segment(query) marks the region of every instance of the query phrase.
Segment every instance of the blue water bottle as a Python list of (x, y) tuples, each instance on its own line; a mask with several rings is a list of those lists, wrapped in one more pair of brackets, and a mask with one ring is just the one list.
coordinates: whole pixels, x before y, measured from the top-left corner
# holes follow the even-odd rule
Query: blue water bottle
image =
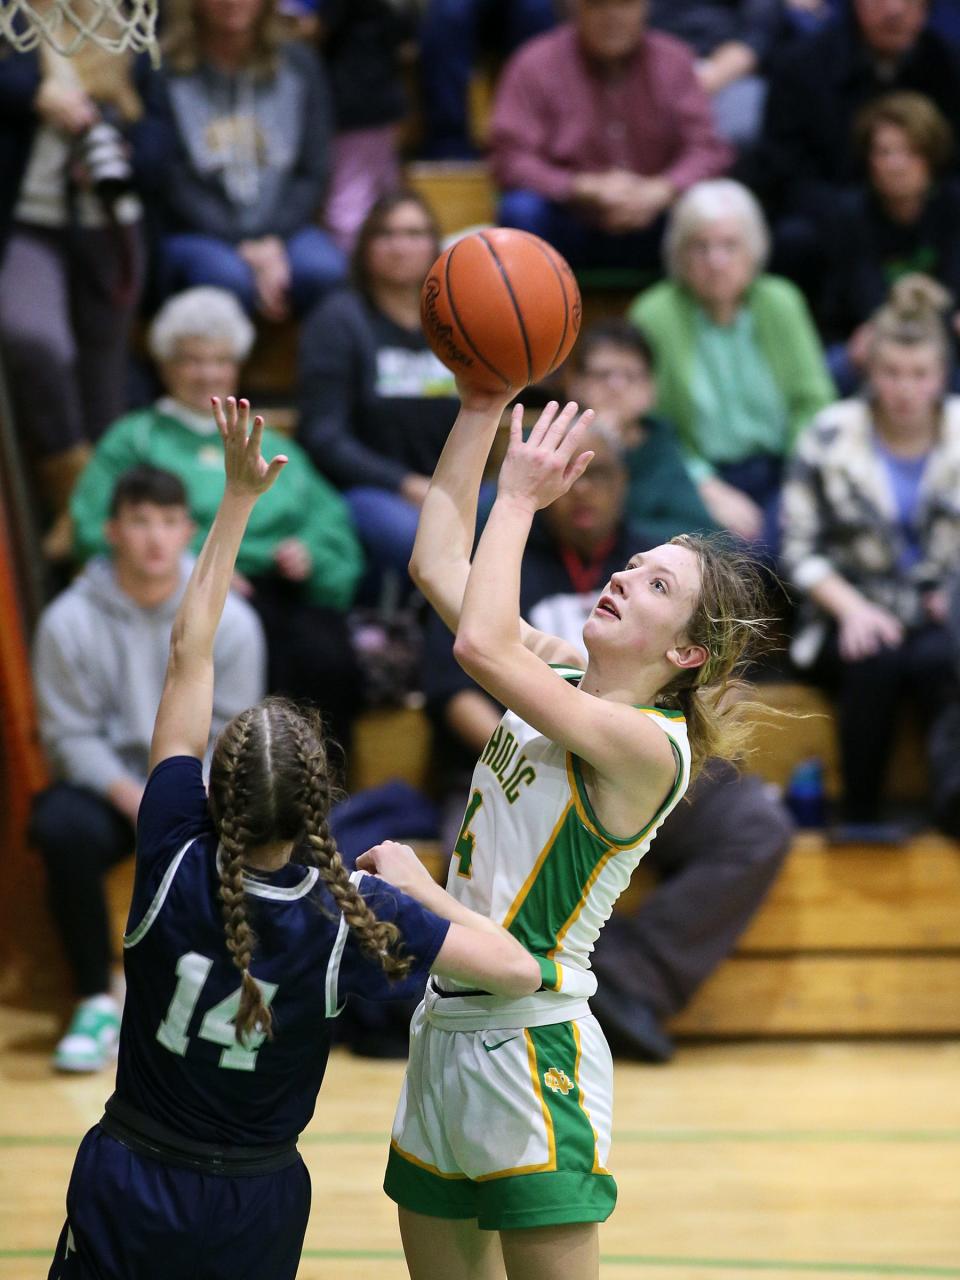
[(822, 828), (826, 823), (826, 804), (823, 762), (818, 758), (811, 758), (799, 762), (792, 772), (784, 798), (799, 827), (804, 828)]

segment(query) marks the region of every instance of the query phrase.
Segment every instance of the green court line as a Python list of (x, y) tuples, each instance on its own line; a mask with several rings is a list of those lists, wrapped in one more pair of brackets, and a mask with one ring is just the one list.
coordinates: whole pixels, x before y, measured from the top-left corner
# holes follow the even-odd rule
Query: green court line
[(960, 1129), (787, 1129), (775, 1130), (709, 1129), (690, 1129), (678, 1128), (619, 1131), (613, 1134), (613, 1144), (686, 1143), (826, 1143), (849, 1144), (889, 1143), (960, 1143)]
[[(628, 1266), (652, 1269), (698, 1268), (721, 1271), (752, 1272), (774, 1271), (816, 1274), (837, 1274), (882, 1277), (898, 1277), (948, 1280), (960, 1278), (960, 1268), (906, 1263), (871, 1263), (777, 1259), (757, 1259), (605, 1254), (601, 1256), (601, 1264), (607, 1266)], [(401, 1250), (328, 1249), (304, 1249), (302, 1257), (309, 1260), (379, 1261), (403, 1261)], [(18, 1260), (50, 1257), (50, 1249), (0, 1249), (0, 1260)]]
[[(873, 1144), (952, 1144), (960, 1142), (960, 1129), (786, 1129), (780, 1130), (655, 1128), (614, 1132), (613, 1145), (756, 1143), (868, 1145)], [(334, 1133), (305, 1133), (298, 1141), (305, 1146), (387, 1145), (386, 1133), (345, 1131)], [(78, 1135), (32, 1135), (0, 1134), (0, 1148), (73, 1146), (80, 1140)]]

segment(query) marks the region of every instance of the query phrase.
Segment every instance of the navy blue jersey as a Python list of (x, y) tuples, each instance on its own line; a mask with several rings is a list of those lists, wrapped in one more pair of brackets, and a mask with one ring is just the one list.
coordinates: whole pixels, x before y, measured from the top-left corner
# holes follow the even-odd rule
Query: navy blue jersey
[(138, 818), (135, 886), (123, 949), (127, 992), (119, 1048), (117, 1095), (145, 1114), (197, 1141), (245, 1145), (284, 1142), (296, 1137), (310, 1119), (326, 1065), (331, 1037), (331, 1019), (351, 992), (372, 999), (404, 997), (420, 990), (450, 925), (380, 879), (357, 872), (352, 877), (377, 917), (396, 922), (415, 964), (407, 980), (391, 983), (378, 964), (362, 954), (316, 870), (291, 862), (279, 871), (245, 876), (247, 917), (257, 937), (251, 970), (273, 1012), (274, 1040), (255, 1037), (244, 1047), (236, 1042), (233, 1023), (240, 996), (240, 974), (227, 951), (218, 888), (217, 837), (209, 815), (199, 759), (177, 756), (159, 763), (148, 781)]

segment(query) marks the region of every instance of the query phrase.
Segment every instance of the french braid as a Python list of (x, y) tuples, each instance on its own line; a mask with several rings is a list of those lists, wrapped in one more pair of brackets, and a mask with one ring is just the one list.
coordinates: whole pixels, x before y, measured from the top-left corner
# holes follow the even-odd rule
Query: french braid
[(413, 958), (397, 954), (402, 940), (396, 924), (379, 920), (351, 881), (330, 831), (327, 819), (331, 802), (326, 755), (321, 737), (311, 733), (308, 723), (300, 716), (292, 723), (301, 781), (301, 809), (309, 859), (318, 869), (338, 908), (367, 956), (378, 962), (389, 977), (400, 978), (408, 974)]
[(217, 747), (218, 763), (222, 768), (221, 800), (217, 807), (217, 822), (222, 853), (219, 890), (225, 927), (226, 944), (234, 963), (242, 975), (240, 1004), (235, 1018), (236, 1040), (243, 1044), (243, 1037), (259, 1032), (272, 1039), (272, 1013), (249, 970), (257, 938), (247, 918), (243, 873), (245, 855), (251, 846), (250, 831), (244, 824), (243, 817), (248, 801), (247, 791), (251, 761), (250, 745), (257, 713), (262, 708), (254, 707), (240, 714), (225, 728)]

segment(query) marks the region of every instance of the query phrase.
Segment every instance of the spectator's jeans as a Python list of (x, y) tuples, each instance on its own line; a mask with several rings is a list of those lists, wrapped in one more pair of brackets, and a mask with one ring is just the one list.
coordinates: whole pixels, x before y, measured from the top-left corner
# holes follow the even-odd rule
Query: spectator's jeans
[(738, 149), (750, 148), (755, 144), (760, 132), (767, 93), (767, 81), (759, 76), (745, 76), (727, 85), (711, 97), (715, 124), (718, 133)]
[(622, 235), (611, 235), (588, 223), (567, 206), (549, 201), (546, 197), (530, 190), (516, 189), (503, 194), (497, 217), (501, 225), (517, 228), (533, 233), (553, 244), (574, 268), (592, 268), (657, 271), (660, 267), (660, 247), (665, 221), (662, 217), (645, 230)]
[[(359, 486), (346, 491), (344, 495), (350, 509), (358, 535), (365, 548), (370, 570), (360, 592), (361, 602), (374, 603), (380, 598), (384, 568), (396, 575), (402, 584), (400, 594), (404, 596), (408, 582), (408, 564), (413, 548), (420, 512), (420, 508), (396, 492), (371, 486)], [(484, 483), (480, 489), (478, 504), (478, 518), (484, 520), (494, 500), (496, 489), (493, 483)]]
[[(254, 274), (232, 243), (197, 232), (168, 235), (160, 242), (158, 272), (161, 292), (165, 297), (189, 287), (200, 285), (218, 286), (234, 293), (251, 315), (257, 308)], [(311, 226), (302, 229), (285, 241), (291, 276), (291, 302), (296, 313), (301, 314), (332, 286), (342, 281), (346, 275), (346, 260), (326, 232), (318, 227)]]
[(103, 797), (93, 791), (66, 783), (56, 783), (35, 798), (28, 835), (46, 863), (49, 904), (73, 974), (78, 998), (84, 998), (107, 992), (110, 986), (111, 940), (103, 877), (108, 868), (134, 852), (134, 826)]
[(510, 53), (525, 41), (553, 27), (557, 21), (554, 0), (431, 0), (424, 15), (420, 36), (421, 55), (419, 65), (427, 129), (424, 152), (432, 158), (464, 159), (475, 154), (475, 147), (469, 135), (467, 103), (470, 80), (477, 63), (479, 47), (488, 30), (499, 51)]
[(752, 554), (769, 566), (774, 566), (779, 555), (780, 535), (780, 500), (782, 481), (783, 460), (775, 456), (762, 454), (735, 463), (717, 464), (715, 470), (719, 478), (744, 493), (760, 507), (763, 513), (763, 526), (759, 541), (747, 544)]
[(139, 225), (119, 229), (75, 228), (71, 231), (14, 225), (0, 271), (0, 336), (18, 422), (18, 435), (32, 454), (49, 457), (96, 438), (126, 409), (126, 380), (130, 329), (139, 294), (144, 261)]
[(345, 496), (359, 536), (367, 552), (369, 561), (405, 576), (416, 534), (420, 508), (396, 492), (371, 486), (359, 486), (346, 491)]

